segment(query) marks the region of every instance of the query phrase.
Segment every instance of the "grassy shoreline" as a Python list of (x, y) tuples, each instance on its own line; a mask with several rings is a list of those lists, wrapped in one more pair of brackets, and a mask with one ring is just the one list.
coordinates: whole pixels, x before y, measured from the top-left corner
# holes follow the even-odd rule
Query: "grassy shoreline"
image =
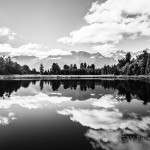
[(137, 76), (133, 75), (134, 76), (120, 75), (0, 75), (0, 80), (16, 79), (40, 79), (38, 80), (43, 79), (49, 79), (47, 80), (55, 79), (59, 79), (57, 80), (62, 79), (100, 79), (104, 78), (119, 79), (150, 79), (150, 76), (146, 75), (141, 75)]

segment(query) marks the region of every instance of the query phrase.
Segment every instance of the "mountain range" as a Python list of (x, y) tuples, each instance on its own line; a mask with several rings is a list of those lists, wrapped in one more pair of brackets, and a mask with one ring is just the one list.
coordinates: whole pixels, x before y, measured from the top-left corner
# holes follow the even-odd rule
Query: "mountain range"
[[(50, 69), (53, 63), (58, 63), (61, 68), (66, 64), (68, 65), (73, 64), (77, 64), (77, 67), (81, 66), (80, 65), (80, 63), (86, 62), (87, 64), (88, 65), (95, 64), (96, 68), (100, 68), (104, 66), (105, 64), (108, 65), (112, 65), (117, 63), (118, 61), (118, 59), (125, 57), (126, 53), (126, 52), (122, 50), (117, 50), (119, 51), (113, 52), (111, 53), (109, 57), (106, 57), (99, 53), (90, 53), (82, 51), (77, 52), (73, 51), (72, 51), (70, 55), (51, 55), (45, 58), (39, 58), (35, 56), (27, 56), (23, 55), (19, 56), (14, 56), (12, 57), (13, 61), (15, 61), (22, 65), (26, 64), (27, 65), (32, 69), (33, 68), (39, 69), (39, 67), (41, 63), (43, 64), (45, 69)], [(143, 52), (141, 51), (140, 51), (136, 53), (131, 53), (132, 56), (135, 57), (139, 54)]]

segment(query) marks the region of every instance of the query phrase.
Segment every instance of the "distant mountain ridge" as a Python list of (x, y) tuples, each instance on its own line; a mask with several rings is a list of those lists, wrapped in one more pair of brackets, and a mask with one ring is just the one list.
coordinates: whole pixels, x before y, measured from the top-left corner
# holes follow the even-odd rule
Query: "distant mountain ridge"
[(71, 55), (51, 55), (45, 58), (40, 59), (40, 58), (33, 56), (27, 56), (23, 55), (19, 56), (14, 56), (12, 59), (22, 65), (27, 64), (30, 68), (34, 68), (39, 69), (39, 67), (41, 63), (43, 64), (45, 69), (49, 69), (52, 65), (54, 63), (58, 63), (61, 68), (66, 64), (68, 65), (73, 64), (77, 64), (78, 68), (80, 65), (80, 63), (85, 62), (89, 65), (94, 64), (98, 68), (103, 67), (105, 64), (108, 65), (116, 64), (117, 62), (114, 58), (106, 57), (105, 57), (99, 53), (95, 53), (91, 54), (87, 52), (80, 51), (78, 52), (73, 51), (72, 50)]
[[(111, 53), (109, 57), (106, 57), (99, 53), (90, 53), (82, 51), (77, 52), (73, 51), (72, 50), (71, 55), (51, 55), (45, 58), (42, 58), (42, 59), (35, 56), (24, 56), (26, 55), (16, 56), (12, 57), (13, 61), (15, 61), (22, 65), (26, 64), (27, 65), (31, 68), (34, 68), (39, 69), (39, 67), (41, 63), (43, 64), (45, 69), (50, 69), (53, 63), (58, 63), (61, 68), (66, 64), (68, 65), (73, 64), (77, 64), (78, 68), (80, 65), (80, 63), (85, 62), (89, 65), (94, 64), (95, 64), (96, 68), (100, 68), (104, 66), (105, 65), (112, 65), (117, 63), (118, 61), (118, 59), (125, 57), (126, 53), (126, 52), (122, 50), (117, 50), (119, 51), (113, 52)], [(131, 53), (132, 56), (135, 57), (139, 54), (143, 52), (141, 51), (140, 51), (136, 53)]]

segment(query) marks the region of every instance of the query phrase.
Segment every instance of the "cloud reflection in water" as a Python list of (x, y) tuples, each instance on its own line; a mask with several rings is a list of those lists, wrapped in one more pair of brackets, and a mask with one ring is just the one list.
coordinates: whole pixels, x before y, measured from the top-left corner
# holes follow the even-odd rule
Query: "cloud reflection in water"
[(18, 118), (15, 115), (17, 114), (12, 112), (13, 111), (12, 107), (17, 105), (17, 106), (31, 110), (32, 109), (40, 109), (45, 107), (48, 106), (44, 104), (48, 102), (49, 106), (52, 104), (56, 104), (56, 105), (61, 103), (64, 102), (70, 101), (71, 98), (69, 97), (64, 97), (52, 96), (48, 96), (48, 95), (41, 92), (33, 96), (21, 96), (13, 95), (8, 99), (7, 100), (5, 99), (0, 101), (0, 107), (1, 111), (0, 122), (1, 125), (7, 125), (12, 121)]
[[(69, 109), (65, 109), (60, 111), (58, 111), (58, 113), (64, 115), (68, 115), (72, 121), (78, 122), (84, 126), (88, 127), (89, 128), (85, 135), (91, 142), (91, 143), (95, 149), (100, 147), (107, 150), (113, 149), (116, 150), (130, 150), (149, 149), (150, 147), (150, 141), (148, 142), (144, 140), (137, 141), (137, 138), (132, 139), (134, 138), (132, 137), (148, 138), (148, 134), (150, 130), (150, 117), (148, 116), (141, 116), (140, 119), (135, 115), (137, 114), (132, 115), (129, 117), (125, 117), (126, 114), (122, 111), (117, 108), (117, 105), (120, 103), (111, 95), (105, 95), (98, 100), (97, 100), (91, 103), (92, 108), (90, 109), (77, 109), (73, 108)], [(122, 141), (121, 137), (125, 136), (126, 141)]]
[(0, 108), (5, 108), (3, 109), (9, 108), (13, 105), (18, 105), (25, 108), (31, 109), (35, 109), (43, 107), (42, 104), (42, 102), (49, 102), (54, 104), (58, 104), (62, 102), (68, 101), (72, 98), (68, 97), (63, 97), (51, 96), (46, 95), (48, 94), (41, 93), (36, 94), (38, 95), (32, 96), (13, 96), (9, 98), (11, 99), (7, 100), (1, 100), (0, 103)]

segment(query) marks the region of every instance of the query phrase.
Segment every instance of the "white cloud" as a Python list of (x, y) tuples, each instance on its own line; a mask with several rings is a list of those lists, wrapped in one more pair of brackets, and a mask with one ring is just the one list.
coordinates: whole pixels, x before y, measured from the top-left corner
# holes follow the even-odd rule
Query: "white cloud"
[(62, 95), (62, 93), (49, 93), (52, 95)]
[[(63, 102), (70, 101), (71, 98), (69, 97), (65, 97), (51, 96), (46, 95), (48, 94), (40, 93), (36, 94), (38, 95), (32, 96), (13, 96), (9, 98), (11, 99), (7, 100), (1, 100), (0, 104), (0, 108), (6, 109), (10, 109), (10, 107), (14, 105), (18, 105), (25, 108), (32, 109), (37, 109), (42, 108), (45, 106), (41, 103), (44, 102), (49, 102), (55, 104), (59, 104)], [(11, 113), (10, 117), (12, 115)]]
[(110, 142), (111, 140), (112, 143), (116, 143), (120, 142), (120, 140), (121, 132), (119, 131), (103, 130), (95, 130), (91, 129), (87, 131), (89, 132), (86, 133), (86, 137), (87, 137), (91, 138), (98, 142), (101, 140), (104, 142)]
[(123, 115), (119, 112), (115, 111), (109, 111), (105, 109), (99, 110), (95, 109), (91, 110), (85, 109), (66, 109), (62, 111), (58, 111), (59, 114), (68, 115), (72, 116), (69, 118), (73, 121), (79, 122), (80, 123), (84, 126), (86, 126), (95, 129), (101, 129), (99, 128), (106, 129), (110, 129), (110, 128), (114, 129), (118, 128), (119, 122), (120, 124), (120, 119), (122, 116)]
[(150, 1), (148, 0), (108, 0), (103, 3), (101, 3), (101, 4), (97, 2), (93, 3), (91, 8), (84, 18), (87, 23), (87, 25), (80, 28), (79, 30), (73, 31), (70, 33), (69, 37), (64, 37), (57, 40), (62, 42), (66, 43), (70, 43), (72, 44), (79, 43), (106, 43), (110, 42), (113, 43), (117, 43), (122, 40), (123, 40), (125, 36), (131, 39), (135, 39), (139, 36), (150, 36), (150, 5)]
[(36, 56), (41, 58), (48, 57), (50, 55), (54, 56), (57, 55), (69, 55), (72, 53), (65, 51), (64, 51), (60, 49), (53, 49), (51, 50), (45, 49), (45, 46), (41, 44), (32, 43), (28, 43), (30, 44), (23, 45), (17, 48), (13, 48), (10, 44), (0, 44), (0, 53), (7, 52), (8, 52), (10, 56), (18, 56), (22, 55), (31, 56)]
[(4, 43), (10, 41), (10, 40), (14, 40), (15, 38), (16, 33), (12, 32), (9, 28), (5, 27), (1, 27), (3, 28), (0, 28), (0, 43)]
[[(122, 129), (123, 131), (127, 129), (127, 128), (135, 133), (141, 134), (141, 130), (149, 130), (150, 121), (150, 117), (144, 117), (140, 119), (142, 120), (138, 120), (136, 116), (132, 118), (128, 119), (123, 119), (123, 113), (114, 107), (114, 109), (91, 109), (92, 110), (86, 109), (73, 109), (75, 108), (69, 109), (65, 109), (61, 111), (58, 111), (59, 114), (66, 115), (70, 116), (70, 119), (73, 121), (78, 122), (84, 126), (91, 127), (89, 128), (96, 129), (111, 130), (115, 130)], [(110, 108), (110, 106), (108, 107)]]
[(107, 57), (111, 57), (112, 56), (111, 53), (117, 51), (117, 47), (116, 49), (115, 46), (111, 44), (105, 44), (101, 45), (97, 45), (92, 47), (92, 49), (96, 52), (100, 52), (103, 56)]
[(9, 112), (7, 116), (0, 116), (0, 124), (3, 125), (8, 125), (11, 121), (16, 119), (17, 118), (13, 116), (15, 116), (15, 114), (11, 112)]
[(53, 60), (57, 59), (55, 60), (59, 59), (62, 59), (62, 57), (54, 57), (49, 59), (55, 59)]
[(92, 59), (93, 59), (96, 57), (94, 56), (89, 57)]
[(111, 108), (115, 107), (115, 105), (119, 103), (118, 102), (115, 98), (114, 100), (112, 95), (106, 95), (102, 96), (99, 100), (95, 101), (94, 101), (92, 105), (98, 107)]
[(111, 27), (109, 23), (98, 24), (100, 23), (94, 23), (83, 27), (76, 31), (72, 31), (70, 34), (70, 37), (66, 37), (58, 39), (58, 41), (66, 43), (72, 43), (70, 44), (81, 43), (100, 43), (98, 42), (105, 43), (111, 41), (115, 42), (116, 43), (122, 39), (123, 37), (118, 29), (118, 27), (116, 23), (112, 23)]
[[(150, 143), (145, 140), (140, 140), (139, 137), (144, 138), (142, 137), (148, 138), (148, 134), (150, 123), (150, 117), (148, 116), (144, 117), (144, 116), (139, 120), (138, 121), (137, 116), (133, 116), (132, 118), (124, 118), (123, 116), (123, 112), (121, 112), (114, 107), (114, 109), (111, 108), (116, 105), (111, 103), (109, 105), (104, 103), (104, 107), (108, 108), (106, 109), (73, 109), (75, 108), (69, 109), (65, 109), (61, 111), (57, 111), (59, 114), (66, 115), (70, 116), (70, 119), (75, 122), (79, 122), (82, 125), (90, 128), (85, 135), (89, 139), (94, 149), (101, 148), (108, 150), (128, 150), (126, 149), (133, 150), (138, 150), (142, 149), (142, 146), (147, 150), (150, 148)], [(130, 141), (124, 142), (126, 141), (121, 141), (121, 137), (122, 137), (127, 134), (132, 134), (137, 135), (137, 138), (131, 139), (126, 139)], [(97, 105), (98, 107), (100, 103), (98, 103)]]
[[(48, 55), (56, 56), (57, 55), (71, 55), (71, 52), (62, 50), (60, 49), (53, 49), (49, 51), (48, 50)], [(57, 58), (62, 59), (60, 57)]]
[[(33, 96), (21, 96), (13, 95), (8, 99), (3, 100), (3, 98), (0, 102), (1, 115), (0, 116), (0, 125), (7, 125), (14, 120), (18, 118), (17, 115), (17, 113), (13, 113), (13, 106), (17, 106), (25, 108), (30, 110), (37, 109), (41, 109), (45, 107), (50, 107), (50, 109), (52, 105), (56, 105), (56, 106), (60, 104), (61, 106), (61, 103), (66, 102), (71, 100), (71, 97), (59, 97), (55, 95), (61, 95), (61, 93), (50, 93), (56, 96), (48, 96), (48, 95), (41, 92)], [(20, 117), (20, 114), (19, 115)]]
[[(144, 140), (144, 139), (145, 136), (146, 138), (147, 136), (147, 133), (144, 137), (140, 135), (137, 136), (137, 139), (135, 136), (134, 138), (130, 136), (129, 137), (125, 139), (125, 137), (126, 136), (122, 135), (121, 131), (117, 130), (118, 131), (108, 130), (94, 130), (90, 129), (85, 135), (87, 138), (92, 139), (91, 141), (92, 147), (96, 149), (101, 148), (107, 150), (142, 150), (140, 149), (148, 150), (150, 149), (150, 145), (149, 141)], [(143, 138), (143, 140), (141, 140), (142, 138)], [(121, 139), (122, 136), (122, 141)]]

